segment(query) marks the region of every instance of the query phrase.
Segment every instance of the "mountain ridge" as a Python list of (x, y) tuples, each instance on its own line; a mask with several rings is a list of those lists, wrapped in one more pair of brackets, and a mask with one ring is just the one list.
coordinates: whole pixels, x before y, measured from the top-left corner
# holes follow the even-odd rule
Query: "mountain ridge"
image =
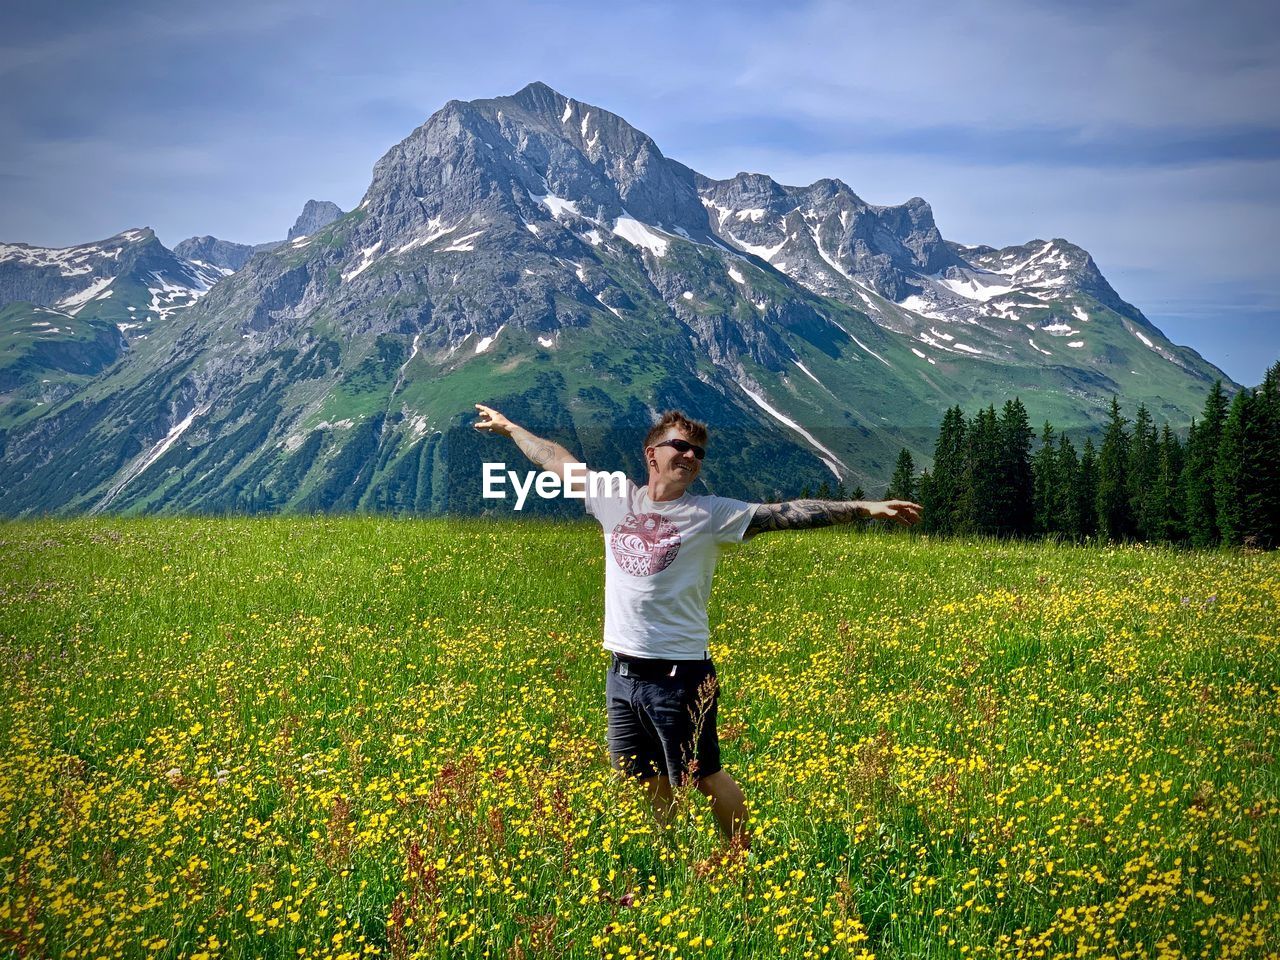
[[(704, 488), (764, 499), (821, 482), (883, 484), (901, 445), (925, 463), (941, 410), (1021, 393), (1033, 414), (1077, 430), (1101, 423), (1103, 400), (1115, 391), (1148, 402), (1155, 415), (1189, 419), (1218, 371), (1189, 349), (1175, 346), (1112, 289), (1085, 250), (1047, 240), (999, 249), (946, 242), (920, 197), (895, 206), (871, 206), (833, 177), (789, 188), (760, 173), (714, 181), (663, 155), (655, 142), (617, 115), (534, 83), (508, 97), (449, 102), (382, 156), (356, 209), (255, 256), (142, 341), (130, 341), (110, 368), (0, 435), (0, 478), (9, 511), (355, 509), (476, 512), (494, 508), (479, 497), (479, 461), (494, 452), (469, 428), (472, 401), (489, 402), (580, 450), (594, 468), (641, 470), (633, 444), (657, 408), (681, 405), (719, 427), (717, 453), (704, 470)], [(79, 464), (68, 479), (57, 470), (59, 456)]]

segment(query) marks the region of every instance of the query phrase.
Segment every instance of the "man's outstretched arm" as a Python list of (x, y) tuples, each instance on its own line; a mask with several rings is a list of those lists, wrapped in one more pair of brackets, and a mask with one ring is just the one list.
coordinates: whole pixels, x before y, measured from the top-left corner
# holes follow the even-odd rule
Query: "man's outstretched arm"
[(877, 501), (839, 501), (802, 499), (775, 504), (762, 504), (757, 507), (744, 535), (744, 540), (767, 531), (788, 529), (795, 530), (822, 527), (851, 522), (862, 517), (873, 519), (889, 519), (908, 527), (920, 520), (922, 507), (914, 502), (899, 500)]
[(564, 467), (568, 464), (578, 464), (582, 462), (561, 445), (538, 437), (516, 424), (494, 409), (478, 403), (474, 405), (479, 413), (480, 418), (474, 425), (476, 429), (509, 437), (530, 460), (545, 470), (557, 472), (564, 481)]

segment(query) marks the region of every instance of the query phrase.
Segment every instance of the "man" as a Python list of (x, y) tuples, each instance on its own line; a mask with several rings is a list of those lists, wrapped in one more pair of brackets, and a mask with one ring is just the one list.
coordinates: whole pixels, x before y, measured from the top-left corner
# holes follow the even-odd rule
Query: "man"
[[(690, 495), (687, 491), (699, 475), (707, 440), (706, 426), (669, 410), (649, 432), (643, 444), (649, 482), (641, 489), (629, 481), (623, 496), (594, 495), (588, 483), (586, 509), (603, 525), (606, 543), (604, 648), (613, 654), (606, 685), (609, 747), (614, 766), (643, 782), (661, 823), (668, 822), (674, 803), (673, 785), (691, 782), (710, 799), (719, 827), (730, 842), (744, 849), (750, 845), (745, 797), (738, 783), (722, 768), (716, 727), (717, 679), (708, 650), (707, 601), (720, 545), (744, 541), (769, 530), (818, 528), (866, 517), (893, 520), (909, 527), (920, 519), (921, 506), (907, 501), (864, 502), (800, 500), (777, 504), (753, 504), (723, 497)], [(536, 437), (492, 408), (476, 403), (480, 418), (475, 428), (511, 438), (528, 458), (545, 470), (564, 475), (565, 467), (581, 463), (561, 445)]]

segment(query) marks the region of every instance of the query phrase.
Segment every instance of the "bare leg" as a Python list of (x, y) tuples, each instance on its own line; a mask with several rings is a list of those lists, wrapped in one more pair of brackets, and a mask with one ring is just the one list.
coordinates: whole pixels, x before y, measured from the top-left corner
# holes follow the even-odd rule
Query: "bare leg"
[(655, 775), (641, 780), (645, 787), (650, 801), (653, 806), (656, 819), (661, 827), (668, 826), (673, 816), (675, 805), (675, 800), (671, 780), (666, 775)]
[(699, 790), (712, 800), (713, 811), (722, 832), (730, 843), (745, 850), (750, 848), (751, 838), (747, 824), (748, 812), (743, 791), (732, 777), (723, 769), (696, 782)]

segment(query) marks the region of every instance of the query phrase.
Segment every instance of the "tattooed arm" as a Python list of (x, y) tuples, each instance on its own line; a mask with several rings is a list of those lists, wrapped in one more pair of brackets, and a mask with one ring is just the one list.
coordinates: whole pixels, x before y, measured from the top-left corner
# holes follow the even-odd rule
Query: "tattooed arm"
[(511, 438), (523, 453), (534, 463), (545, 470), (556, 472), (564, 479), (564, 467), (568, 464), (577, 464), (583, 462), (560, 445), (538, 437), (492, 408), (477, 403), (475, 405), (481, 419), (474, 425), (476, 429), (490, 432)]
[(743, 538), (748, 539), (760, 533), (776, 530), (816, 528), (851, 522), (861, 517), (876, 519), (891, 519), (907, 527), (919, 521), (922, 507), (916, 503), (899, 500), (877, 501), (838, 501), (803, 499), (774, 504), (763, 504), (757, 507)]

